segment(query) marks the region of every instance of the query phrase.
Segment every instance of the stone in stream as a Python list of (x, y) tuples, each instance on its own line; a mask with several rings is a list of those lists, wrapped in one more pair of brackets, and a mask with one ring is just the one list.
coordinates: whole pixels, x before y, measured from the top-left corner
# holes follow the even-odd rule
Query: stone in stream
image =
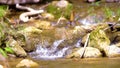
[(18, 68), (36, 68), (37, 67), (38, 68), (39, 64), (29, 59), (24, 59), (20, 61), (16, 66)]
[(106, 54), (107, 57), (120, 57), (120, 48), (115, 45), (111, 45), (111, 46), (106, 47), (104, 50)]
[[(103, 56), (102, 55), (100, 51), (96, 48), (90, 47), (86, 47), (85, 54), (84, 52), (83, 58), (95, 58)], [(84, 50), (84, 48), (82, 47), (80, 48), (78, 48), (78, 49), (74, 51), (74, 50), (72, 50), (73, 52), (72, 53), (67, 55), (67, 56), (64, 57), (69, 58), (80, 58), (80, 55), (81, 57)]]

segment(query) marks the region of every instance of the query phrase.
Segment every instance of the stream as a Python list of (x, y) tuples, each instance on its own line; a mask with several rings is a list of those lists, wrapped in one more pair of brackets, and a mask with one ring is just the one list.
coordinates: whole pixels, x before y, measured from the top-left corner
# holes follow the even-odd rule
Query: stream
[[(33, 61), (37, 62), (39, 65), (39, 67), (37, 68), (119, 68), (120, 66), (120, 58), (92, 58), (90, 59), (61, 59), (47, 60), (37, 60), (33, 59)], [(19, 58), (20, 59), (17, 59), (9, 61), (10, 65), (12, 68), (17, 68), (14, 66), (18, 63), (19, 63), (20, 60), (23, 60)]]
[[(35, 51), (28, 53), (29, 57), (26, 57), (30, 59), (31, 59), (39, 64), (39, 68), (120, 68), (120, 57), (114, 58), (103, 57), (101, 58), (89, 58), (77, 59), (79, 58), (67, 59), (65, 58), (66, 52), (70, 51), (68, 50), (75, 47), (78, 48), (76, 47), (81, 47), (81, 37), (79, 37), (71, 40), (74, 40), (74, 42), (69, 44), (70, 43), (65, 43), (66, 40), (64, 38), (62, 39), (57, 40), (55, 39), (50, 46), (43, 46), (42, 42), (36, 45), (37, 46)], [(96, 5), (100, 5), (96, 3), (85, 3), (80, 0), (70, 0), (71, 3), (73, 3), (76, 15), (75, 13), (75, 22), (76, 20), (79, 24), (84, 25), (93, 25), (98, 23), (107, 22), (105, 21), (110, 22), (116, 22), (116, 18), (115, 20), (111, 19), (112, 17), (117, 16), (114, 12), (110, 15), (113, 16), (108, 20), (107, 21), (104, 13), (103, 15), (104, 10), (103, 12), (105, 6), (106, 6), (113, 10), (113, 11), (117, 11), (118, 8), (120, 8), (120, 4), (118, 3), (104, 3), (104, 2), (100, 4), (101, 5), (96, 7)], [(8, 61), (10, 65), (11, 68), (16, 68), (15, 66), (23, 59), (25, 58), (10, 58)], [(45, 42), (43, 43), (47, 45), (50, 44), (47, 42)], [(32, 7), (36, 7), (35, 5)], [(14, 13), (13, 14), (14, 16)], [(64, 46), (61, 46), (62, 45)], [(72, 45), (74, 46), (71, 46)]]

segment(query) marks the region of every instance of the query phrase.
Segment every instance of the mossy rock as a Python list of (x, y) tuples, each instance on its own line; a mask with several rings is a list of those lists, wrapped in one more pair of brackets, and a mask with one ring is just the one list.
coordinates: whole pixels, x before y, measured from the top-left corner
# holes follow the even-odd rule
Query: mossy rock
[[(70, 3), (68, 3), (65, 7), (61, 7), (57, 5), (60, 1), (53, 1), (52, 3), (48, 5), (46, 9), (48, 13), (50, 13), (56, 16), (54, 17), (57, 19), (61, 17), (62, 16), (68, 19), (70, 18), (70, 15), (72, 11), (73, 7), (74, 6)], [(67, 4), (67, 1), (66, 2)]]
[(38, 43), (39, 43), (40, 34), (42, 33), (42, 30), (38, 29), (35, 27), (34, 27), (31, 26), (27, 27), (24, 29), (17, 32), (21, 34), (25, 37), (25, 41), (26, 45), (25, 46), (21, 46), (27, 51), (31, 51), (35, 49), (35, 45)]
[(92, 31), (90, 34), (88, 46), (97, 48), (101, 50), (102, 52), (104, 49), (104, 48), (110, 45), (110, 41), (105, 32), (103, 32), (105, 31), (100, 29), (100, 28), (96, 28), (98, 29)]

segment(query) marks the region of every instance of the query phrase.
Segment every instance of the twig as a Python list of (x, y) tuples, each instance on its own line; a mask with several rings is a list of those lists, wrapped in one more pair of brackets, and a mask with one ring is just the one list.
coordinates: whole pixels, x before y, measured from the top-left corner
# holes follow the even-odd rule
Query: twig
[(118, 25), (120, 22), (120, 20), (117, 20), (119, 21), (115, 23), (115, 24), (111, 23), (112, 25), (108, 27), (105, 28), (104, 31), (115, 26), (116, 25)]
[(114, 24), (113, 24), (110, 26), (105, 28), (104, 31), (108, 29), (113, 27), (114, 26), (118, 24), (116, 23)]
[(81, 54), (80, 58), (83, 58), (86, 48), (88, 44), (90, 33), (88, 33), (87, 36), (86, 42), (85, 42), (82, 54)]
[(59, 24), (60, 22), (63, 18), (63, 16), (62, 16), (58, 19), (57, 24)]

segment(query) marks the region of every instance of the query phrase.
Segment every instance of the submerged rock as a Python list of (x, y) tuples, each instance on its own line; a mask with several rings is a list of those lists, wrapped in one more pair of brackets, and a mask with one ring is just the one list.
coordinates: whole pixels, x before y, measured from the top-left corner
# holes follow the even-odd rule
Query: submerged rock
[(16, 67), (19, 68), (35, 68), (39, 66), (39, 64), (29, 59), (24, 59), (20, 61), (21, 62), (17, 64)]
[(37, 27), (39, 29), (44, 29), (42, 30), (47, 29), (51, 29), (52, 27), (51, 28), (51, 23), (48, 21), (38, 21), (36, 22), (35, 23), (35, 27)]
[[(86, 47), (85, 52), (84, 52), (83, 58), (97, 58), (97, 57), (101, 57), (102, 56), (101, 52), (98, 49), (92, 47)], [(81, 58), (82, 55), (83, 54), (84, 48), (83, 47), (82, 48), (78, 48), (78, 50), (75, 50), (75, 52), (72, 52), (71, 54), (69, 54), (67, 56), (65, 56), (66, 58), (75, 58), (76, 56), (77, 58)], [(74, 50), (73, 51), (74, 51)]]

